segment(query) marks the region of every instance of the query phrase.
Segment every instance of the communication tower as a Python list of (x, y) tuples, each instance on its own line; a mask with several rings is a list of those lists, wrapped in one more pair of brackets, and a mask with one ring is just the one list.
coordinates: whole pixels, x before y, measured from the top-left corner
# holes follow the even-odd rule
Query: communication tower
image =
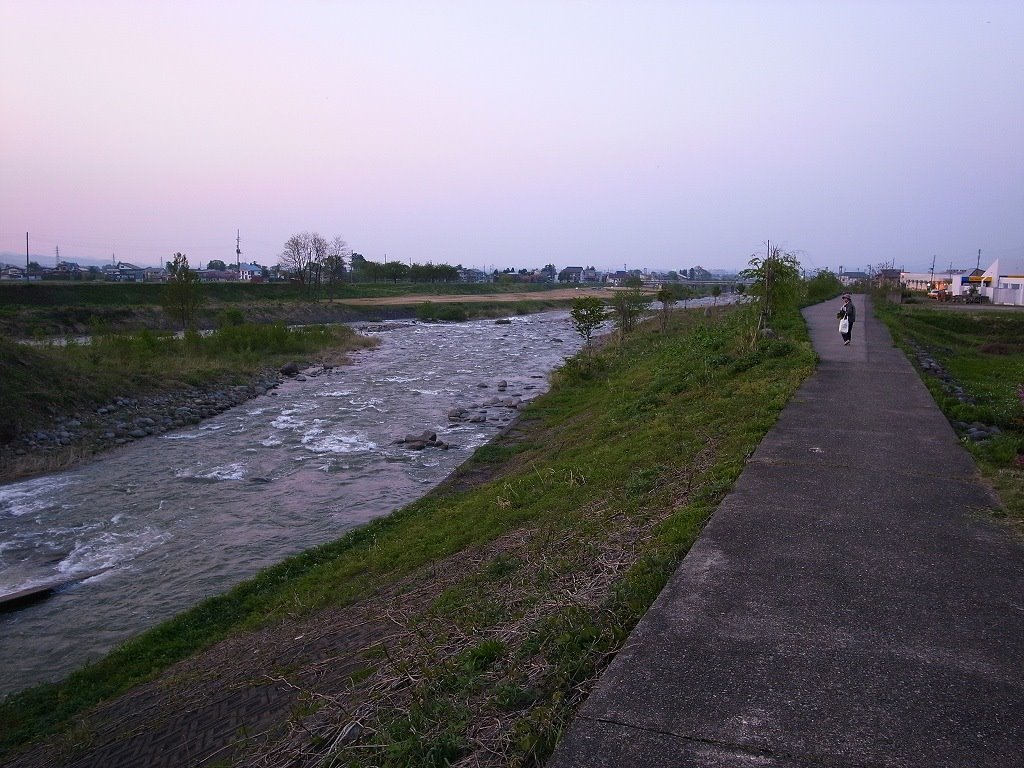
[(240, 230), (236, 230), (236, 271), (240, 273), (240, 258), (241, 254), (240, 243)]

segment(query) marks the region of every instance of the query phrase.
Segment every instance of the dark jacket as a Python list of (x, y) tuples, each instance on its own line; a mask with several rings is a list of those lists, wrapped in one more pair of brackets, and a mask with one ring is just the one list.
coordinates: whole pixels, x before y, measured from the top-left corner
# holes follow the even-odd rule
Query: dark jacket
[(856, 310), (852, 301), (844, 304), (837, 314), (837, 318), (841, 318), (846, 317), (851, 325), (855, 322), (856, 316)]

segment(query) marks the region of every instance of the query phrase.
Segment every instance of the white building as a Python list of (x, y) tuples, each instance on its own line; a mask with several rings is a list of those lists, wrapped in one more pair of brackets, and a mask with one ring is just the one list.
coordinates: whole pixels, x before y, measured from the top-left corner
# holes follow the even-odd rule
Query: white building
[(980, 281), (981, 292), (988, 297), (993, 304), (998, 304), (1024, 306), (1024, 258), (1014, 258), (996, 259), (983, 274)]
[(980, 284), (980, 270), (975, 270), (977, 276), (972, 272), (962, 269), (949, 269), (941, 272), (901, 272), (899, 283), (910, 290), (923, 291), (934, 289), (947, 291), (951, 296), (960, 296), (968, 293), (971, 287)]
[(242, 263), (238, 265), (238, 276), (241, 281), (259, 281), (263, 273), (263, 269), (261, 266), (254, 263)]

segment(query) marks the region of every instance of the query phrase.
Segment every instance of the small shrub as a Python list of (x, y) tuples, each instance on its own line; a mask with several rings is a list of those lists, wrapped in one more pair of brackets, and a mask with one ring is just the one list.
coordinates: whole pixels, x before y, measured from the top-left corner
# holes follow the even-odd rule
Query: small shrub
[(239, 308), (229, 308), (220, 313), (218, 319), (219, 328), (223, 328), (243, 325), (245, 322), (245, 315)]

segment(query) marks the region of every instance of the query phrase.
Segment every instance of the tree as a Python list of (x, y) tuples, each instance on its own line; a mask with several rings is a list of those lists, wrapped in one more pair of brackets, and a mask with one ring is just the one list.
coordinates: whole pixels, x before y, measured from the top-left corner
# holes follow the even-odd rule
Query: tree
[(596, 297), (587, 296), (573, 298), (570, 314), (574, 330), (584, 339), (586, 347), (590, 348), (594, 330), (604, 323), (607, 317), (606, 309), (602, 301)]
[(207, 269), (212, 270), (225, 271), (227, 267), (224, 261), (218, 259), (214, 259), (209, 261), (207, 265)]
[(460, 277), (461, 266), (453, 266), (446, 264), (441, 264), (434, 267), (437, 278), (443, 282), (457, 282)]
[(813, 303), (824, 301), (831, 299), (838, 295), (842, 290), (842, 285), (837, 276), (829, 270), (820, 270), (813, 277), (806, 281), (805, 288), (807, 300)]
[(360, 273), (364, 279), (367, 279), (375, 283), (383, 277), (383, 265), (380, 263), (364, 259), (360, 267)]
[(749, 267), (739, 273), (741, 277), (753, 280), (746, 292), (759, 301), (751, 306), (753, 320), (750, 325), (751, 348), (755, 348), (761, 337), (761, 332), (768, 324), (774, 313), (796, 304), (803, 288), (799, 262), (794, 254), (785, 252), (777, 248), (769, 248), (767, 255), (763, 259), (755, 255), (749, 262)]
[(351, 278), (354, 284), (357, 278), (357, 273), (361, 271), (366, 265), (367, 261), (361, 253), (352, 252), (350, 256), (350, 266)]
[(167, 265), (169, 277), (163, 293), (163, 305), (166, 312), (179, 322), (185, 330), (194, 330), (196, 312), (202, 301), (201, 289), (198, 276), (189, 266), (187, 257), (178, 251)]
[(801, 276), (799, 262), (794, 254), (783, 251), (774, 246), (764, 258), (754, 256), (748, 263), (750, 267), (740, 272), (740, 276), (753, 280), (748, 290), (748, 294), (759, 299), (762, 319), (766, 321), (778, 310), (794, 305), (800, 296)]
[(407, 278), (410, 268), (405, 264), (399, 261), (393, 261), (384, 265), (383, 272), (384, 277), (396, 285), (399, 280), (403, 280)]
[(319, 233), (304, 232), (290, 237), (286, 242), (283, 250), (279, 257), (281, 266), (296, 275), (306, 290), (307, 296), (314, 300), (319, 298), (322, 282), (331, 270), (337, 268), (337, 260), (329, 257), (339, 256), (343, 259), (347, 246), (342, 238), (336, 237), (331, 244)]
[(691, 286), (683, 285), (675, 286), (675, 292), (678, 300), (683, 301), (684, 309), (688, 309), (688, 301), (694, 297), (696, 292)]
[(307, 283), (311, 253), (309, 246), (310, 232), (292, 235), (286, 242), (282, 252), (279, 256), (279, 261), (282, 267), (296, 276), (305, 287)]
[(661, 315), (660, 313), (662, 331), (666, 331), (671, 311), (672, 306), (675, 301), (675, 292), (670, 286), (662, 285), (656, 296), (657, 300), (662, 303)]
[(617, 291), (614, 295), (612, 305), (616, 324), (621, 339), (635, 327), (646, 305), (647, 301), (638, 284), (640, 279), (629, 278), (626, 282), (628, 286), (634, 280), (636, 281), (626, 290)]

